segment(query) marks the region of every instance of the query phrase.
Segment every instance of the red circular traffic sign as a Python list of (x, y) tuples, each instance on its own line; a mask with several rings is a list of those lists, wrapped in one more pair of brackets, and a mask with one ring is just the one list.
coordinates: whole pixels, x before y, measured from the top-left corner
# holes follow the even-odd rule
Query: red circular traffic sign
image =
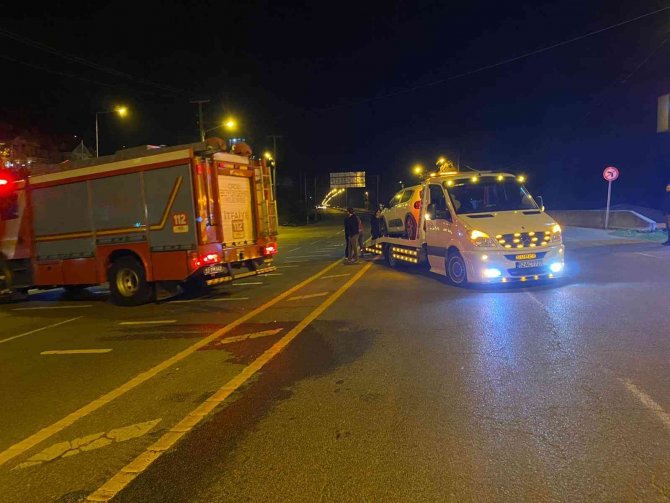
[(606, 167), (604, 171), (603, 172), (603, 177), (606, 181), (611, 182), (616, 180), (619, 176), (619, 170), (615, 167), (609, 166), (611, 167)]

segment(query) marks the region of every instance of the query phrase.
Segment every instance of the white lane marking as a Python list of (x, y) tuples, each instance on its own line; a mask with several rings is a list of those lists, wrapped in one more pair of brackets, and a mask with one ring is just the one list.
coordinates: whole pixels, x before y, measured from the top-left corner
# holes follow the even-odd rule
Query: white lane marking
[(320, 279), (334, 278), (350, 276), (352, 274), (348, 273), (343, 273), (345, 274), (339, 274), (323, 276)]
[(38, 332), (51, 328), (52, 328), (83, 318), (82, 316), (70, 319), (33, 330), (17, 335), (1, 340), (0, 339), (0, 344), (19, 338)]
[(16, 311), (40, 310), (62, 309), (69, 309), (86, 308), (90, 308), (94, 305), (69, 305), (67, 306), (41, 306), (37, 307), (15, 308), (11, 310)]
[(178, 321), (176, 320), (149, 320), (145, 321), (134, 321), (120, 322), (119, 325), (144, 325), (165, 324), (170, 324), (175, 323)]
[(300, 267), (296, 265), (282, 265), (277, 267), (279, 268), (277, 269), (282, 268), (282, 269), (285, 268), (291, 268)]
[(194, 299), (180, 300), (170, 301), (171, 304), (176, 303), (184, 303), (207, 302), (212, 302), (235, 301), (239, 301), (248, 300), (248, 297), (228, 297), (230, 298), (225, 298), (203, 299)]
[(665, 260), (665, 257), (660, 257), (655, 255), (649, 254), (642, 252), (634, 252), (634, 253), (648, 257), (654, 258), (662, 260)]
[(230, 337), (217, 341), (215, 345), (221, 345), (228, 344), (236, 342), (244, 341), (244, 340), (257, 338), (275, 335), (282, 331), (284, 328), (278, 328), (254, 333), (237, 336)]
[(264, 276), (279, 276), (284, 274), (282, 273), (268, 273), (264, 274)]
[(648, 395), (634, 384), (628, 379), (619, 379), (626, 387), (642, 404), (656, 415), (666, 427), (670, 429), (670, 415), (657, 403)]
[(286, 253), (288, 253), (299, 250), (300, 249), (302, 248), (300, 247), (295, 248), (290, 250), (287, 250)]
[(52, 350), (44, 351), (39, 354), (44, 355), (57, 355), (80, 354), (97, 354), (108, 353), (112, 351), (112, 349), (73, 349), (71, 350)]
[(286, 300), (291, 301), (292, 301), (308, 299), (318, 297), (326, 296), (330, 292), (321, 292), (319, 293), (311, 294), (292, 297)]
[(108, 432), (100, 432), (71, 440), (54, 444), (29, 458), (27, 461), (16, 466), (12, 470), (22, 469), (63, 458), (72, 456), (80, 453), (97, 449), (104, 447), (113, 443), (122, 442), (143, 436), (153, 429), (162, 419), (160, 418), (155, 420), (139, 423), (124, 427), (113, 429)]
[(289, 264), (293, 264), (304, 263), (309, 262), (306, 260), (287, 260), (286, 263)]
[(325, 252), (323, 253), (316, 253), (307, 255), (295, 256), (290, 257), (291, 261), (293, 259), (299, 258), (297, 259), (304, 258), (322, 258), (324, 254), (326, 254), (330, 255), (330, 252)]
[(261, 285), (264, 283), (260, 282), (234, 282), (231, 284), (238, 286), (257, 285)]

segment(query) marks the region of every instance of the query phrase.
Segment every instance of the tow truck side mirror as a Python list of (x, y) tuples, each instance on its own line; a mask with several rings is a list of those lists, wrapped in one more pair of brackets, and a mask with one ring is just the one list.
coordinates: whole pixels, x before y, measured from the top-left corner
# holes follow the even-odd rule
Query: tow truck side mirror
[(543, 201), (543, 197), (541, 196), (537, 196), (537, 198), (540, 204), (540, 208), (543, 213), (545, 210), (545, 206)]

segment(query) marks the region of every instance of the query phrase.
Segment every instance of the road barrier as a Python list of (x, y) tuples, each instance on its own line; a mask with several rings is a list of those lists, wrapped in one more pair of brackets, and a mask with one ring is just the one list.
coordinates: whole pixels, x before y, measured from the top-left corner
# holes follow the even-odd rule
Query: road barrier
[[(552, 210), (547, 213), (560, 224), (564, 226), (572, 226), (603, 229), (605, 228), (605, 210)], [(632, 229), (651, 232), (656, 231), (656, 222), (634, 211), (628, 210), (611, 210), (609, 216), (608, 229)]]

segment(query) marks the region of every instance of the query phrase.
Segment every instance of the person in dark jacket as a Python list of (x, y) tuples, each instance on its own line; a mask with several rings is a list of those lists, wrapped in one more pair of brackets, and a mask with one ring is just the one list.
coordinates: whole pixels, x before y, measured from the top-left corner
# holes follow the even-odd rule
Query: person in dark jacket
[(381, 235), (381, 227), (380, 223), (381, 219), (381, 211), (377, 210), (374, 215), (373, 214), (370, 221), (371, 227), (371, 235), (372, 239), (378, 239)]
[(360, 221), (358, 217), (354, 212), (353, 208), (349, 207), (347, 210), (347, 215), (344, 220), (344, 224), (345, 238), (347, 239), (348, 247), (348, 254), (347, 261), (352, 263), (354, 262), (358, 262), (359, 255), (358, 248), (359, 226)]
[(662, 205), (662, 210), (665, 217), (666, 229), (668, 233), (668, 239), (662, 244), (670, 247), (670, 182), (666, 184), (665, 193)]

